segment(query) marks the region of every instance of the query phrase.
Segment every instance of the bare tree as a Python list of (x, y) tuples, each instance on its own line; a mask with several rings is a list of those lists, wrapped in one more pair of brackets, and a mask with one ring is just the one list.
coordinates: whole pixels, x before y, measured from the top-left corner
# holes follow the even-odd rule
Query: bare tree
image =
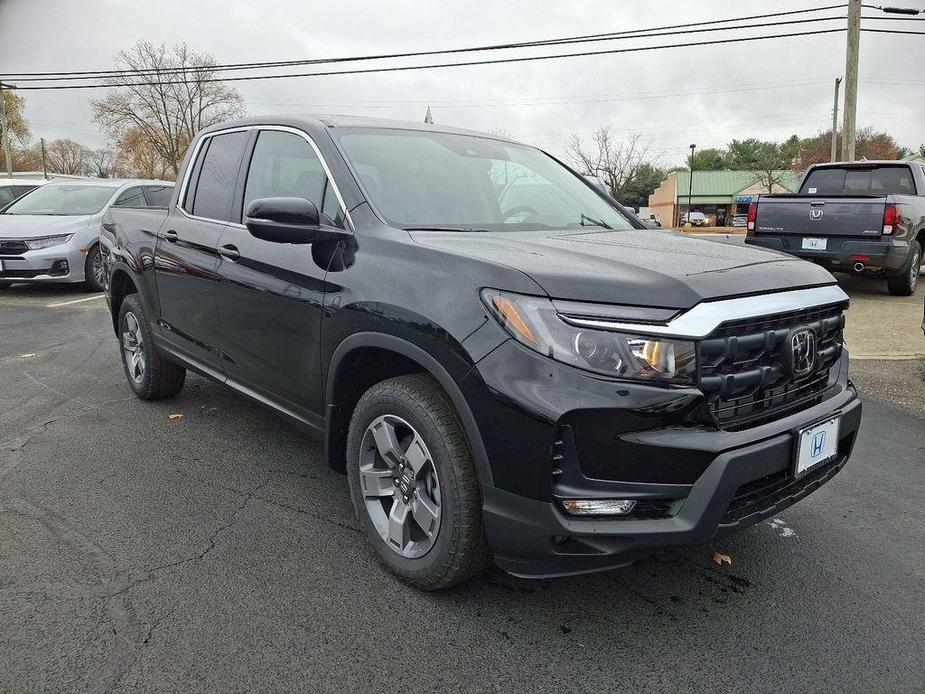
[(755, 153), (755, 158), (750, 171), (756, 178), (760, 185), (770, 193), (774, 192), (774, 188), (782, 186), (788, 175), (784, 169), (789, 168), (790, 162), (785, 160), (785, 156), (779, 143), (766, 142), (759, 145)]
[(125, 177), (131, 174), (120, 162), (120, 153), (112, 147), (109, 146), (88, 152), (87, 163), (88, 172), (92, 175), (101, 178), (108, 178)]
[(132, 128), (123, 133), (116, 145), (118, 156), (117, 160), (119, 168), (138, 178), (173, 180), (175, 175), (170, 163), (163, 158), (144, 136), (141, 130), (137, 128)]
[(90, 171), (89, 161), (91, 153), (89, 149), (74, 140), (68, 139), (57, 139), (46, 142), (46, 154), (48, 170), (53, 173), (79, 175), (86, 175)]
[(244, 114), (243, 99), (237, 91), (220, 82), (215, 82), (215, 58), (209, 54), (193, 52), (185, 42), (171, 47), (140, 41), (131, 50), (119, 52), (115, 61), (120, 69), (144, 72), (120, 75), (108, 81), (115, 88), (104, 99), (93, 102), (95, 120), (104, 127), (113, 139), (119, 141), (130, 131), (143, 139), (144, 143), (166, 163), (175, 178), (190, 142), (201, 129)]
[(591, 143), (587, 148), (578, 134), (569, 135), (566, 145), (566, 154), (572, 164), (584, 174), (598, 177), (607, 185), (613, 196), (619, 199), (624, 190), (639, 174), (648, 162), (650, 150), (653, 142), (652, 138), (645, 139), (640, 133), (631, 133), (623, 140), (618, 139), (613, 133), (610, 126), (604, 126), (594, 132)]

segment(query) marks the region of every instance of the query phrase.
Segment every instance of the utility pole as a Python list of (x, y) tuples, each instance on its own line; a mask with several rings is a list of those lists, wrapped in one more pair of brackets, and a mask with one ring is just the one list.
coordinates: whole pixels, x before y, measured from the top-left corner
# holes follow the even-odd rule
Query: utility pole
[(855, 161), (856, 125), (859, 50), (861, 10), (861, 0), (849, 0), (849, 4), (847, 24), (847, 33), (844, 116), (842, 138), (841, 159), (845, 161)]
[(838, 76), (835, 80), (834, 98), (832, 122), (831, 151), (830, 161), (834, 162), (837, 161), (837, 139), (838, 125), (837, 127), (839, 89), (842, 78)]
[(42, 163), (43, 179), (48, 180), (47, 169), (46, 156), (45, 143), (44, 138), (40, 138), (41, 149)]
[(692, 198), (692, 186), (694, 170), (694, 154), (696, 145), (691, 143), (690, 148), (691, 152), (689, 166), (690, 171), (689, 174), (689, 188), (687, 212), (688, 223), (691, 223), (690, 217)]
[(0, 81), (0, 141), (2, 141), (2, 147), (4, 151), (6, 171), (8, 177), (12, 177), (12, 160), (9, 137), (9, 129), (7, 121), (7, 116), (5, 98), (3, 89), (4, 85)]

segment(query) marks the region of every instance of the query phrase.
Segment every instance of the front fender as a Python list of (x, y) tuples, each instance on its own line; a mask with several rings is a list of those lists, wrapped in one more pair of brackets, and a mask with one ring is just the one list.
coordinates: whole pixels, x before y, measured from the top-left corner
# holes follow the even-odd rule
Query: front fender
[[(325, 380), (326, 410), (324, 421), (324, 439), (329, 458), (340, 454), (340, 435), (332, 426), (335, 404), (333, 394), (338, 392), (337, 378), (341, 371), (339, 367), (349, 355), (359, 349), (372, 347), (391, 351), (415, 362), (436, 379), (449, 396), (459, 416), (467, 437), (480, 480), (484, 484), (494, 484), (486, 450), (474, 416), (456, 378), (463, 379), (470, 369), (461, 370), (456, 358), (446, 365), (432, 353), (433, 345), (427, 349), (407, 339), (389, 333), (365, 331), (352, 334), (342, 340), (334, 350), (329, 362)], [(446, 359), (448, 355), (444, 353), (442, 357)]]

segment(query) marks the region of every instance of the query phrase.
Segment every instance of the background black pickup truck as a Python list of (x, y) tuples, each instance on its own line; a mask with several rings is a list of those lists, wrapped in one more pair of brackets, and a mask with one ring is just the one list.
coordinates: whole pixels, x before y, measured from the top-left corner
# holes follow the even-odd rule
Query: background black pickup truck
[(909, 295), (914, 292), (922, 262), (922, 248), (925, 243), (925, 165), (919, 162), (866, 161), (816, 165), (808, 169), (797, 193), (764, 195), (750, 205), (746, 243), (789, 253), (822, 265), (832, 271), (840, 271), (887, 279), (890, 294)]

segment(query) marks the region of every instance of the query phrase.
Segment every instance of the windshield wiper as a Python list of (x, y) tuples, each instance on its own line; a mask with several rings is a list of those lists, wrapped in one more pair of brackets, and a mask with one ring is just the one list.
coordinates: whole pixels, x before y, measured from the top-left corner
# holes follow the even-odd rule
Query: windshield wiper
[(608, 230), (612, 229), (612, 227), (600, 220), (595, 219), (589, 216), (584, 213), (581, 213), (579, 223), (583, 226), (598, 226)]
[(404, 230), (411, 231), (436, 231), (459, 232), (486, 232), (489, 230), (480, 228), (468, 227), (432, 226), (434, 227), (404, 227)]

